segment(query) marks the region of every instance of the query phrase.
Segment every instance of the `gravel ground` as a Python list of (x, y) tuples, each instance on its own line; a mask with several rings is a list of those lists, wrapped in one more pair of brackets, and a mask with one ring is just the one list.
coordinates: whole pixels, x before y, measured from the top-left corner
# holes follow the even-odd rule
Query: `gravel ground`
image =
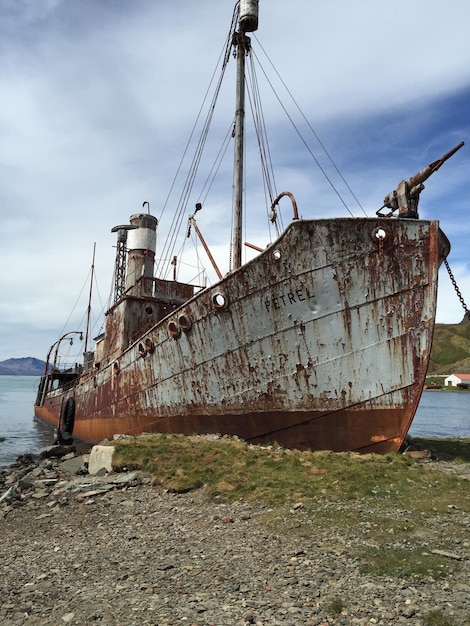
[[(25, 458), (0, 479), (0, 535), (1, 539), (0, 622), (3, 626), (84, 624), (117, 625), (176, 625), (221, 626), (255, 624), (274, 626), (316, 625), (427, 624), (425, 616), (436, 610), (450, 620), (443, 624), (469, 624), (470, 610), (469, 559), (463, 560), (460, 572), (443, 579), (409, 580), (385, 579), (363, 574), (350, 549), (358, 539), (352, 527), (349, 536), (335, 537), (329, 529), (312, 530), (307, 538), (279, 536), (268, 531), (262, 522), (269, 510), (261, 505), (240, 502), (228, 504), (207, 499), (203, 489), (185, 494), (166, 493), (151, 485), (147, 476), (139, 472), (92, 477), (84, 474), (76, 457), (68, 461), (45, 460), (40, 463)], [(459, 521), (467, 530), (460, 547), (469, 554), (469, 516)], [(444, 464), (450, 472), (453, 464)]]

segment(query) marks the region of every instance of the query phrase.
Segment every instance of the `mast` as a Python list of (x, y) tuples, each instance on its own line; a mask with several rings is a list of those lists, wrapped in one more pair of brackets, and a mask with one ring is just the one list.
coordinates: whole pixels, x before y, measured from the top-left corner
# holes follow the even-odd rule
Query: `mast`
[(234, 168), (233, 187), (233, 233), (232, 237), (233, 253), (233, 269), (239, 268), (242, 263), (242, 239), (243, 217), (243, 205), (244, 127), (245, 105), (245, 58), (250, 49), (250, 38), (245, 35), (258, 29), (258, 0), (240, 0), (239, 7), (239, 31), (234, 34), (233, 43), (237, 50), (236, 106), (235, 117)]
[(86, 331), (85, 340), (84, 355), (88, 349), (89, 329), (90, 328), (91, 308), (92, 294), (94, 275), (95, 263), (96, 241), (94, 244), (91, 270), (90, 283), (88, 303)]

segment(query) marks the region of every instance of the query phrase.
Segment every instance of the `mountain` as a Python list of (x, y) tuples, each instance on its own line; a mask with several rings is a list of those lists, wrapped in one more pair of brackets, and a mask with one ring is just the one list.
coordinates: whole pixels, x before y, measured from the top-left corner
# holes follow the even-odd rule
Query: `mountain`
[(34, 376), (41, 376), (44, 372), (46, 363), (44, 361), (31, 357), (26, 357), (24, 358), (11, 358), (4, 361), (0, 362), (0, 375)]
[(470, 373), (470, 323), (465, 322), (452, 325), (446, 324), (436, 324), (429, 366), (428, 370), (428, 374), (436, 374), (449, 375), (453, 373)]

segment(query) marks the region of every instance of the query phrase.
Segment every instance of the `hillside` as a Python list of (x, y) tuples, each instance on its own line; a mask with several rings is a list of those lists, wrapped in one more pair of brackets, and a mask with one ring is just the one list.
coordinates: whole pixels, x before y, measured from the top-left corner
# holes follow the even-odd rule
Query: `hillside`
[(461, 323), (452, 325), (446, 324), (437, 324), (435, 330), (430, 362), (428, 370), (428, 374), (470, 373), (470, 323)]
[(31, 357), (26, 357), (24, 358), (11, 358), (4, 361), (0, 362), (0, 375), (29, 376), (40, 376), (44, 373), (45, 363), (44, 361)]

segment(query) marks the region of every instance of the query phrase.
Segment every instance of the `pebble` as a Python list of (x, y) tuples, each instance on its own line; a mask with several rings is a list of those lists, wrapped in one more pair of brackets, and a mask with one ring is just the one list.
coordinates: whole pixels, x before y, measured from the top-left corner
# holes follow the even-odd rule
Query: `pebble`
[[(70, 454), (67, 459), (20, 457), (8, 472), (0, 474), (0, 535), (2, 546), (0, 590), (0, 623), (5, 626), (98, 624), (102, 626), (183, 625), (193, 626), (250, 626), (413, 625), (426, 626), (425, 617), (431, 609), (452, 619), (452, 624), (464, 624), (470, 615), (469, 558), (459, 561), (461, 568), (448, 579), (403, 580), (363, 574), (352, 549), (358, 540), (352, 527), (346, 537), (333, 536), (331, 529), (318, 529), (312, 524), (310, 534), (303, 533), (301, 539), (272, 533), (262, 524), (265, 514), (274, 511), (258, 503), (211, 501), (203, 489), (183, 494), (169, 493), (151, 485), (149, 475), (139, 471), (93, 476), (86, 474), (86, 460)], [(302, 514), (302, 503), (292, 506), (295, 515)]]

